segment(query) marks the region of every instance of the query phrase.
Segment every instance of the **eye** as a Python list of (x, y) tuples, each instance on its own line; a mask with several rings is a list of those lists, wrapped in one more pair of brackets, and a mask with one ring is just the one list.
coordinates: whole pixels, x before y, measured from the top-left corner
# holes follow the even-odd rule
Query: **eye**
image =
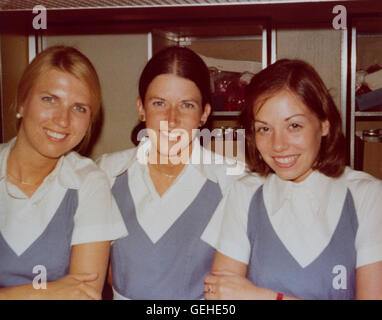
[(152, 105), (156, 107), (163, 107), (165, 106), (165, 102), (161, 100), (154, 100), (153, 102), (152, 100)]
[(73, 108), (74, 110), (82, 113), (86, 113), (88, 110), (87, 108), (80, 105), (75, 105)]
[(53, 97), (51, 96), (44, 96), (40, 99), (42, 100), (49, 103), (53, 103), (57, 100)]
[(303, 126), (297, 123), (291, 123), (289, 126), (290, 129), (294, 131), (297, 131), (300, 130), (302, 127)]
[(182, 104), (182, 108), (183, 107), (187, 109), (191, 109), (196, 107), (196, 105), (192, 103), (188, 102), (183, 102)]
[(256, 127), (255, 128), (255, 132), (261, 134), (265, 134), (269, 132), (270, 130), (270, 128), (265, 126), (258, 126)]

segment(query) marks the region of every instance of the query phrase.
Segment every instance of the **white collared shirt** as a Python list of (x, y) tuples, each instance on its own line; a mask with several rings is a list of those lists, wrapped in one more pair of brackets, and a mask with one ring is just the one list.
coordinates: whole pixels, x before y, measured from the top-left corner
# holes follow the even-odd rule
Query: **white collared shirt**
[(0, 145), (0, 232), (8, 244), (17, 255), (21, 255), (43, 232), (55, 214), (68, 189), (78, 189), (78, 207), (74, 216), (74, 226), (71, 245), (100, 241), (114, 240), (126, 236), (127, 232), (118, 208), (111, 194), (108, 180), (104, 173), (98, 169), (92, 160), (85, 158), (74, 152), (61, 157), (57, 163), (55, 168), (45, 179), (33, 195), (29, 198), (18, 188), (6, 180), (6, 170), (8, 155), (16, 140), (14, 137), (10, 142)]
[[(224, 195), (232, 184), (233, 180), (237, 179), (240, 175), (227, 175), (227, 170), (233, 163), (227, 164), (229, 160), (200, 146), (200, 141), (195, 137), (190, 159), (182, 171), (167, 191), (161, 197), (157, 192), (151, 179), (147, 162), (147, 154), (151, 147), (151, 143), (149, 139), (142, 140), (138, 147), (102, 156), (96, 161), (106, 173), (112, 186), (117, 176), (128, 170), (128, 182), (135, 207), (138, 222), (153, 243), (157, 242), (180, 216), (196, 197), (207, 179), (219, 184), (221, 190)], [(215, 214), (203, 233), (201, 239), (211, 244), (215, 244), (218, 238), (220, 227), (221, 217)]]
[(357, 253), (357, 267), (376, 262), (382, 261), (382, 234), (380, 230), (382, 225), (382, 181), (362, 172), (346, 168), (344, 174), (339, 178), (330, 178), (319, 172), (315, 171), (299, 184), (283, 180), (274, 174), (269, 175), (264, 182), (257, 177), (248, 176), (235, 183), (228, 196), (223, 200), (221, 209), (224, 213), (220, 236), (216, 249), (222, 253), (236, 260), (249, 264), (251, 247), (247, 234), (247, 226), (249, 206), (253, 196), (260, 186), (263, 185), (263, 197), (266, 210), (273, 229), (290, 253), (303, 268), (316, 259), (329, 243), (339, 221), (347, 191), (350, 190), (354, 202), (359, 225), (355, 241), (355, 246)]

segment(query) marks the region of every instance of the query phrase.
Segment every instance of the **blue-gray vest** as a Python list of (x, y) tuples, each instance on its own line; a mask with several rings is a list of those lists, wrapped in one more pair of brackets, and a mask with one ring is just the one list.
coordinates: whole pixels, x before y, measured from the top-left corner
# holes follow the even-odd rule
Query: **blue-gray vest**
[[(39, 273), (33, 273), (34, 267), (40, 265), (45, 267), (46, 270), (47, 282), (54, 281), (68, 274), (70, 261), (72, 233), (74, 225), (74, 215), (77, 209), (78, 203), (78, 195), (77, 190), (68, 189), (59, 207), (44, 231), (20, 256), (16, 255), (14, 251), (9, 246), (0, 232), (0, 287), (7, 287), (31, 283)], [(24, 236), (21, 233), (20, 237)]]
[(355, 299), (355, 283), (356, 261), (355, 239), (358, 226), (358, 222), (352, 196), (348, 189), (339, 221), (328, 245), (313, 262), (304, 268), (299, 265), (283, 244), (275, 232), (268, 217), (263, 198), (263, 189), (261, 186), (253, 196), (249, 209), (247, 233), (251, 244), (251, 254), (247, 276), (256, 286), (263, 287), (294, 297), (305, 299), (319, 299), (323, 300), (334, 299)]
[[(113, 243), (111, 251), (111, 263), (114, 289), (120, 294), (130, 299), (143, 299), (147, 300), (156, 299), (199, 299), (203, 298), (204, 277), (210, 273), (215, 250), (209, 245), (200, 239), (201, 235), (206, 227), (222, 197), (219, 185), (211, 181), (207, 180), (193, 201), (160, 239), (156, 243), (152, 242), (138, 222), (135, 207), (128, 183), (128, 176), (127, 171), (116, 178), (112, 191), (120, 210), (129, 233), (126, 237), (118, 240)], [(172, 201), (178, 201), (175, 197)]]

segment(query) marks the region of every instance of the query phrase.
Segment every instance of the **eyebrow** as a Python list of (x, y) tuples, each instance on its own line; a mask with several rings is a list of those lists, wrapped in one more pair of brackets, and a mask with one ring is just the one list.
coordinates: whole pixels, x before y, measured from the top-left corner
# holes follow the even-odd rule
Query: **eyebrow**
[[(295, 114), (291, 116), (284, 119), (284, 121), (288, 121), (292, 118), (299, 116), (307, 117), (306, 116), (305, 114)], [(254, 122), (260, 122), (265, 124), (269, 124), (267, 122), (262, 120), (256, 119), (255, 118)]]

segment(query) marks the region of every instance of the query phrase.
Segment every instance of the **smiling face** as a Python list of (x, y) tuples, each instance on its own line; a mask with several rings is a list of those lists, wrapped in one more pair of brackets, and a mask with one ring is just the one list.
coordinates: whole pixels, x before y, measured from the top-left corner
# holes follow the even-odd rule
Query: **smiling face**
[(55, 69), (50, 69), (45, 73), (37, 78), (29, 92), (24, 102), (20, 104), (19, 111), (22, 116), (22, 120), (18, 134), (18, 143), (27, 151), (29, 151), (29, 156), (36, 155), (48, 159), (56, 160), (61, 156), (68, 152), (78, 145), (84, 137), (90, 124), (91, 118), (91, 108), (92, 100), (90, 92), (86, 84), (81, 81), (71, 74)]
[(255, 122), (254, 121), (255, 133), (256, 146), (263, 159), (272, 170), (282, 179), (297, 182), (304, 180), (313, 171), (312, 167), (316, 161), (320, 148), (322, 136), (326, 136), (329, 131), (329, 121), (323, 121), (322, 123), (296, 95), (286, 90), (282, 90), (270, 98), (261, 106), (254, 106)]
[(149, 131), (150, 138), (157, 151), (161, 157), (170, 157), (175, 156), (188, 147), (192, 141), (193, 137), (192, 129), (197, 129), (201, 122), (206, 122), (210, 111), (210, 107), (207, 103), (203, 111), (201, 93), (193, 81), (171, 74), (161, 74), (153, 79), (148, 88), (145, 97), (144, 106), (139, 98), (137, 105), (139, 115), (144, 117), (146, 122), (146, 127)]

